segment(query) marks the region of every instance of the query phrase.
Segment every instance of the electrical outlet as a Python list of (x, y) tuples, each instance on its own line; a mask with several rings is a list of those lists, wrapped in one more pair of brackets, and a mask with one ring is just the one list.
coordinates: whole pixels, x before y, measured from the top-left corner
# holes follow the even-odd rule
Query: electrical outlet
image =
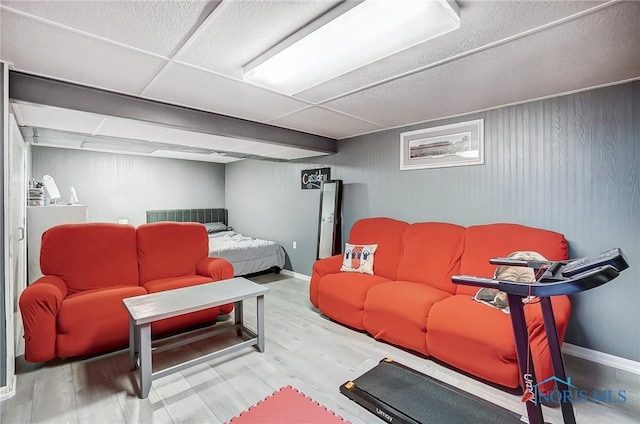
[(293, 241), (292, 245), (294, 250), (295, 249), (297, 248), (297, 242), (295, 241)]

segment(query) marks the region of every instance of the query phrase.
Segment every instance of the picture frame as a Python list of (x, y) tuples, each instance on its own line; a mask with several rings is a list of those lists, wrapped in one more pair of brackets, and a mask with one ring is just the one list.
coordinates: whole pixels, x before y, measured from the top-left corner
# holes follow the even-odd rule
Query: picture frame
[(463, 166), (484, 164), (484, 119), (474, 120), (441, 126), (400, 133), (400, 170), (406, 170)]

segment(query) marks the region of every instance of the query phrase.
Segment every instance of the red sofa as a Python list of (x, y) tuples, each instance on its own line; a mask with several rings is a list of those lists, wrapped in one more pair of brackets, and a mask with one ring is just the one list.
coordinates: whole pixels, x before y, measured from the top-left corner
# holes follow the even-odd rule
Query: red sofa
[[(478, 288), (453, 284), (450, 276), (461, 274), (492, 277), (496, 267), (488, 262), (490, 258), (506, 256), (515, 251), (536, 251), (550, 260), (567, 260), (567, 243), (563, 234), (514, 224), (495, 224), (466, 227), (445, 223), (429, 222), (412, 224), (387, 218), (370, 218), (357, 221), (351, 229), (349, 244), (379, 244), (374, 256), (374, 275), (340, 271), (343, 257), (339, 255), (317, 261), (314, 265), (310, 286), (310, 302), (327, 317), (358, 330), (364, 330), (376, 338), (442, 361), (470, 374), (500, 385), (515, 388), (520, 385), (514, 338), (509, 315), (500, 310), (473, 300)], [(553, 375), (544, 329), (540, 305), (524, 306), (537, 381), (542, 381)], [(572, 307), (567, 296), (551, 298), (559, 336), (563, 339)]]
[[(43, 362), (58, 357), (63, 358), (96, 353), (126, 345), (129, 337), (128, 315), (121, 299), (129, 297), (226, 279), (233, 278), (233, 267), (228, 261), (218, 258), (208, 258), (208, 236), (204, 226), (197, 223), (158, 222), (139, 226), (99, 223), (72, 224), (56, 226), (46, 231), (42, 237), (40, 263), (43, 276), (25, 289), (19, 299), (25, 335), (25, 359), (30, 362)], [(152, 324), (152, 333), (159, 334), (201, 323), (215, 321), (219, 313), (229, 313), (233, 308), (233, 303), (165, 320)]]

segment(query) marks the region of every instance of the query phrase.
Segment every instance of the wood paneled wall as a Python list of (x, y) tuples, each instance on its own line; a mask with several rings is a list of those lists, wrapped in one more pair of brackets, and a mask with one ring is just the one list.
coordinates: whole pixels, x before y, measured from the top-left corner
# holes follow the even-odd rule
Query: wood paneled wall
[[(562, 232), (569, 239), (571, 257), (589, 255), (614, 247), (622, 247), (632, 266), (618, 278), (605, 286), (573, 296), (574, 310), (566, 340), (575, 344), (640, 362), (640, 333), (637, 328), (640, 316), (640, 178), (640, 81), (629, 83), (382, 132), (340, 141), (337, 155), (295, 163), (284, 163), (242, 161), (226, 166), (226, 204), (231, 224), (236, 228), (280, 241), (286, 248), (293, 271), (309, 275), (315, 258), (318, 220), (319, 191), (301, 190), (299, 185), (300, 169), (330, 165), (333, 178), (344, 180), (343, 231), (346, 239), (351, 226), (359, 217), (386, 216), (409, 221), (443, 221), (466, 225), (497, 222), (513, 222)], [(476, 166), (399, 171), (400, 132), (480, 118), (485, 119), (485, 164)], [(297, 240), (297, 250), (292, 249), (292, 240)]]
[(224, 165), (202, 162), (64, 149), (34, 146), (32, 150), (32, 159), (33, 177), (40, 181), (44, 173), (53, 176), (65, 202), (69, 200), (71, 186), (75, 187), (81, 204), (89, 205), (89, 221), (116, 222), (120, 219), (128, 219), (129, 223), (138, 225), (146, 222), (146, 210), (165, 209), (224, 207)]

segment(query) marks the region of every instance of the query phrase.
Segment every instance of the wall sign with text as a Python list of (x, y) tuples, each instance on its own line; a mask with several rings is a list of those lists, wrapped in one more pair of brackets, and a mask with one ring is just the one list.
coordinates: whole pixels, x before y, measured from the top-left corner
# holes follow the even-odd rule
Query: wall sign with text
[(330, 180), (330, 167), (325, 167), (327, 168), (307, 169), (301, 171), (301, 189), (320, 189), (323, 181)]

